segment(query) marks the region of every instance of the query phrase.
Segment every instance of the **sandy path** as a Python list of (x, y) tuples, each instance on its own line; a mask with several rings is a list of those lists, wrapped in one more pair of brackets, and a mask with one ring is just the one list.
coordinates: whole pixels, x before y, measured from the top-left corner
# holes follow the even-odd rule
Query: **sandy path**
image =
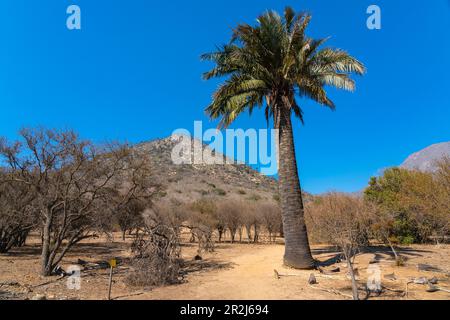
[[(276, 299), (296, 300), (307, 299), (348, 299), (348, 297), (323, 290), (336, 290), (346, 295), (351, 295), (350, 280), (346, 277), (347, 269), (345, 262), (333, 265), (341, 270), (331, 277), (323, 276), (317, 271), (302, 271), (285, 268), (282, 264), (284, 247), (280, 245), (228, 244), (218, 244), (214, 253), (204, 255), (204, 260), (189, 263), (189, 270), (182, 284), (157, 288), (152, 290), (130, 287), (124, 279), (131, 271), (127, 265), (119, 266), (115, 273), (112, 293), (113, 299), (146, 299), (150, 300), (169, 299), (207, 300), (216, 299), (232, 300), (253, 299), (267, 300)], [(99, 270), (83, 271), (80, 290), (69, 290), (66, 284), (66, 278), (59, 282), (57, 277), (46, 278), (39, 276), (39, 246), (29, 245), (6, 255), (0, 255), (0, 282), (17, 281), (20, 285), (0, 288), (0, 293), (16, 294), (19, 299), (30, 298), (37, 294), (44, 294), (49, 299), (105, 299), (107, 295), (109, 270)], [(387, 248), (367, 248), (367, 252), (357, 256), (355, 265), (359, 272), (359, 282), (361, 286), (367, 281), (369, 261), (377, 257), (383, 285), (396, 290), (404, 290), (406, 283), (412, 278), (423, 277), (439, 279), (439, 286), (450, 290), (450, 276), (440, 272), (420, 272), (417, 267), (420, 262), (436, 266), (445, 270), (450, 270), (450, 245), (437, 246), (431, 245), (402, 247), (401, 254), (408, 259), (404, 267), (395, 266)], [(119, 242), (112, 243), (96, 242), (80, 244), (64, 260), (62, 265), (64, 269), (81, 259), (93, 262), (101, 260), (108, 261), (112, 256), (125, 257), (130, 256), (129, 243)], [(445, 292), (427, 293), (424, 285), (410, 284), (408, 299), (435, 299), (450, 300), (450, 294)], [(323, 246), (313, 246), (313, 254), (316, 259), (323, 261), (336, 256), (335, 247)], [(196, 251), (196, 244), (183, 244), (183, 257), (187, 262), (192, 261)], [(371, 299), (406, 299), (393, 291), (386, 291), (379, 297), (371, 297)], [(310, 273), (314, 273), (318, 281), (314, 288), (308, 285)], [(275, 279), (274, 268), (281, 274), (296, 275)], [(384, 276), (394, 274), (397, 279), (389, 280)], [(32, 291), (28, 290), (29, 286), (33, 287)]]
[[(168, 299), (213, 300), (217, 299), (232, 300), (248, 299), (267, 300), (280, 299), (284, 300), (347, 299), (351, 292), (351, 282), (346, 276), (346, 263), (335, 264), (342, 270), (331, 278), (322, 275), (317, 271), (305, 271), (289, 269), (282, 265), (282, 257), (285, 248), (281, 245), (237, 245), (219, 245), (215, 253), (207, 258), (204, 263), (216, 263), (224, 267), (209, 269), (188, 274), (186, 283), (179, 285), (158, 288), (136, 296), (130, 296), (129, 299)], [(434, 263), (448, 270), (450, 267), (448, 258), (450, 250), (450, 245), (438, 249), (432, 246), (423, 246), (419, 248), (408, 248), (402, 253), (409, 258), (408, 266), (396, 268), (388, 254), (382, 253), (377, 253), (380, 259), (381, 276), (382, 284), (390, 288), (403, 290), (406, 282), (412, 277), (424, 276), (441, 278), (440, 285), (447, 288), (449, 284), (448, 279), (441, 274), (419, 272), (416, 267), (418, 263)], [(450, 294), (445, 292), (427, 293), (424, 286), (418, 285), (410, 285), (409, 299), (437, 299), (450, 300)], [(360, 283), (367, 281), (369, 261), (376, 256), (370, 252), (358, 256), (355, 265), (360, 275)], [(324, 246), (315, 246), (313, 252), (315, 258), (324, 261), (336, 255), (334, 250)], [(394, 292), (386, 291), (379, 299), (405, 299)], [(308, 285), (310, 273), (314, 273), (318, 281), (314, 288)], [(274, 275), (274, 268), (281, 274), (295, 275), (276, 279)], [(395, 281), (385, 279), (384, 276), (393, 273), (398, 277)], [(341, 294), (326, 291), (338, 290)]]
[[(311, 271), (303, 271), (291, 270), (282, 266), (283, 247), (279, 245), (269, 246), (255, 246), (237, 245), (236, 247), (226, 246), (225, 250), (220, 249), (210, 260), (220, 263), (226, 261), (230, 263), (220, 269), (198, 272), (188, 275), (187, 282), (181, 285), (159, 288), (132, 298), (137, 299), (193, 299), (197, 300), (218, 299), (238, 300), (243, 299), (260, 299), (264, 300), (277, 299), (338, 299), (336, 295), (310, 289), (306, 283)], [(281, 273), (298, 274), (298, 277), (285, 277), (277, 280), (274, 275), (274, 268)]]

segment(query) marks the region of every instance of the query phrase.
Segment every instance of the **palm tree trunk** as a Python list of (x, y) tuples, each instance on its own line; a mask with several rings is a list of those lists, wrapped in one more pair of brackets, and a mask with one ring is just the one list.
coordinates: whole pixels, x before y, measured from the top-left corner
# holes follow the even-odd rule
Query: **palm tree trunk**
[(304, 218), (304, 209), (300, 184), (297, 168), (291, 118), (291, 111), (287, 108), (282, 108), (279, 113), (275, 122), (275, 128), (279, 130), (279, 191), (281, 203), (283, 226), (283, 230), (285, 241), (285, 247), (284, 264), (291, 267), (301, 269), (309, 269), (314, 267), (314, 261), (310, 249), (306, 226)]

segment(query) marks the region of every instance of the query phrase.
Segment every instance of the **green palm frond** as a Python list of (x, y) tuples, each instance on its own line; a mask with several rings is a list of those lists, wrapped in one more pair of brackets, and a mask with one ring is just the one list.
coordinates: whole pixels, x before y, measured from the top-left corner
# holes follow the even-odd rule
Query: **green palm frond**
[(355, 90), (355, 83), (351, 76), (352, 74), (361, 75), (366, 72), (363, 64), (343, 50), (328, 48), (321, 49), (328, 39), (312, 39), (304, 35), (312, 17), (305, 13), (297, 13), (291, 8), (287, 6), (282, 17), (274, 11), (269, 11), (259, 17), (255, 26), (240, 23), (233, 31), (232, 38), (228, 44), (217, 48), (215, 52), (202, 55), (200, 59), (212, 62), (214, 67), (203, 75), (204, 79), (227, 77), (215, 92), (211, 103), (205, 111), (212, 119), (220, 119), (220, 126), (228, 126), (244, 111), (252, 112), (255, 107), (265, 106), (266, 118), (274, 117), (281, 108), (287, 108), (303, 122), (303, 112), (295, 97), (306, 97), (332, 109), (336, 107), (327, 95), (325, 87), (329, 86), (350, 91)]

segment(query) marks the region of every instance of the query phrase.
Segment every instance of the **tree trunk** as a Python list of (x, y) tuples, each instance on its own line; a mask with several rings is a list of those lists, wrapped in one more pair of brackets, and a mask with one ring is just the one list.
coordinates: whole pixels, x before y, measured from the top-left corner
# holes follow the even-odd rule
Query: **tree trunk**
[(257, 243), (259, 239), (259, 235), (258, 226), (255, 222), (254, 227), (254, 233), (253, 242), (256, 243)]
[(284, 264), (290, 267), (301, 269), (310, 269), (314, 267), (314, 261), (310, 249), (306, 226), (304, 218), (304, 209), (301, 190), (296, 161), (290, 110), (286, 108), (281, 108), (277, 119), (275, 119), (275, 128), (279, 130), (279, 168), (278, 172), (279, 178), (279, 191), (282, 211), (283, 231), (285, 242), (285, 247)]
[(352, 256), (351, 250), (348, 250), (344, 245), (343, 249), (345, 258), (346, 259), (350, 277), (351, 277), (352, 287), (352, 292), (353, 300), (359, 300), (358, 285), (357, 283), (355, 274), (352, 261), (351, 260)]
[(235, 230), (231, 228), (228, 230), (230, 231), (231, 243), (234, 243), (235, 242), (235, 238), (236, 230)]
[(251, 231), (251, 225), (246, 225), (245, 228), (246, 228), (247, 236), (247, 242), (250, 243), (252, 238)]
[(42, 245), (41, 262), (41, 274), (44, 276), (50, 276), (52, 271), (51, 268), (49, 261), (50, 253), (50, 243), (51, 239), (50, 238), (52, 219), (51, 213), (48, 213), (46, 219), (43, 229)]

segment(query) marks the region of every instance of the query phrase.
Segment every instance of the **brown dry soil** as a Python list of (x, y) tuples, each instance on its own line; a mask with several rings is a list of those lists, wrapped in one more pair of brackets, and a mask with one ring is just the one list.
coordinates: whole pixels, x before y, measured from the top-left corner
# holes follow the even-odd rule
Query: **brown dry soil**
[[(181, 284), (156, 288), (130, 288), (123, 279), (133, 270), (127, 265), (127, 259), (130, 255), (130, 241), (124, 242), (117, 240), (113, 242), (91, 240), (80, 244), (63, 260), (62, 267), (66, 268), (77, 263), (79, 259), (91, 262), (106, 261), (113, 257), (118, 257), (123, 259), (114, 272), (112, 294), (112, 299), (147, 299), (151, 300), (166, 299), (196, 299), (200, 300), (213, 299), (260, 299), (264, 300), (283, 299), (297, 300), (304, 299), (351, 299), (350, 281), (347, 275), (347, 268), (344, 262), (334, 262), (338, 253), (334, 247), (326, 246), (313, 246), (313, 254), (316, 259), (321, 261), (325, 269), (339, 267), (341, 271), (331, 274), (324, 274), (317, 271), (303, 271), (286, 268), (282, 264), (283, 246), (279, 244), (217, 244), (215, 252), (204, 255), (202, 261), (193, 261), (197, 246), (189, 244), (183, 245), (183, 257), (187, 261), (186, 274)], [(405, 265), (400, 267), (395, 265), (389, 250), (383, 247), (370, 247), (356, 257), (355, 265), (358, 270), (358, 283), (363, 287), (369, 275), (368, 268), (379, 266), (384, 290), (380, 296), (371, 295), (368, 299), (431, 299), (450, 300), (450, 293), (443, 291), (428, 293), (426, 285), (409, 283), (407, 296), (405, 292), (407, 282), (416, 277), (436, 278), (439, 282), (437, 286), (446, 290), (450, 290), (450, 245), (416, 245), (400, 248), (400, 253), (407, 259)], [(72, 291), (67, 287), (68, 277), (42, 277), (38, 275), (39, 267), (39, 247), (35, 245), (29, 245), (0, 256), (0, 299), (30, 299), (39, 295), (45, 295), (46, 299), (107, 299), (109, 269), (82, 270), (81, 275), (81, 289)], [(419, 271), (417, 266), (420, 262), (440, 268), (440, 272)], [(312, 272), (315, 276), (318, 283), (314, 285), (307, 284)], [(394, 272), (395, 280), (384, 277)], [(360, 294), (361, 298), (365, 298), (367, 294), (361, 289)], [(369, 264), (374, 258), (378, 263)], [(276, 278), (274, 269), (280, 276)]]

